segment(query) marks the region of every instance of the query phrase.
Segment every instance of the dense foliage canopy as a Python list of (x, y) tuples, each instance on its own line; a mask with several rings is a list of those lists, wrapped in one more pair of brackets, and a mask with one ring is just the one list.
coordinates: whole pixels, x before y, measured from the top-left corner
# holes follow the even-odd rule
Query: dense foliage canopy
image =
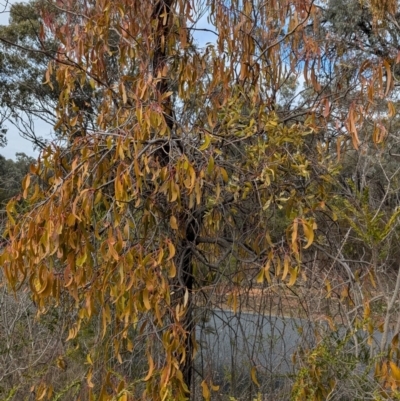
[[(52, 0), (13, 5), (9, 27), (1, 27), (0, 90), (4, 119), (18, 125), (43, 151), (22, 182), (22, 192), (8, 203), (1, 262), (3, 279), (16, 294), (26, 289), (34, 302), (25, 308), (45, 320), (47, 337), (54, 331), (63, 339), (54, 343), (51, 358), (61, 371), (68, 371), (66, 360), (73, 354), (80, 365), (78, 378), (66, 375), (63, 388), (46, 369), (26, 380), (37, 399), (168, 400), (194, 399), (199, 388), (206, 400), (219, 391), (212, 372), (196, 367), (196, 355), (201, 352), (196, 326), (217, 308), (230, 309), (235, 314), (251, 310), (263, 317), (270, 299), (278, 299), (282, 314), (300, 317), (300, 304), (310, 320), (319, 320), (321, 313), (330, 326), (321, 329), (323, 341), (297, 354), (300, 361), (290, 392), (295, 400), (345, 399), (343, 383), (349, 377), (338, 355), (353, 356), (360, 363), (362, 351), (369, 353), (351, 399), (361, 399), (357, 390), (375, 397), (396, 397), (400, 374), (397, 344), (400, 321), (396, 302), (400, 288), (398, 260), (398, 195), (399, 189), (397, 117), (396, 111), (400, 60), (397, 1), (314, 0), (148, 0)], [(55, 140), (47, 144), (20, 114), (54, 123)], [(255, 394), (263, 368), (251, 361), (248, 400)], [(344, 337), (334, 343), (338, 325), (346, 328)], [(25, 391), (16, 386), (8, 392), (8, 399)], [(58, 318), (69, 334), (54, 330)], [(208, 43), (201, 42), (204, 31), (215, 37)], [(290, 292), (299, 300), (296, 307), (286, 298)], [(375, 387), (366, 380), (374, 367)], [(379, 346), (373, 344), (380, 329)]]

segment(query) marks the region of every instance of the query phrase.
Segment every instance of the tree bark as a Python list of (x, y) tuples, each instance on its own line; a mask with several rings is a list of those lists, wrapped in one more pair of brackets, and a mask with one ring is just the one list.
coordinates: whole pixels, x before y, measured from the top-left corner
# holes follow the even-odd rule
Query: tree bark
[[(181, 243), (181, 250), (179, 260), (178, 279), (176, 291), (177, 295), (176, 302), (180, 304), (184, 304), (184, 295), (188, 293), (187, 310), (182, 322), (183, 327), (187, 335), (185, 339), (185, 349), (186, 357), (183, 363), (182, 369), (183, 379), (190, 393), (191, 392), (193, 369), (193, 344), (192, 339), (195, 327), (193, 319), (192, 290), (193, 292), (193, 272), (192, 261), (193, 255), (192, 248), (195, 244), (197, 233), (198, 223), (194, 218), (190, 218), (187, 222), (185, 235)], [(158, 79), (156, 86), (157, 94), (162, 101), (162, 108), (170, 134), (173, 134), (174, 120), (174, 114), (171, 97), (164, 98), (163, 95), (169, 91), (167, 78), (163, 76), (163, 70), (167, 68), (168, 57), (167, 38), (169, 34), (170, 24), (172, 20), (172, 6), (175, 0), (160, 0), (156, 5), (153, 14), (153, 20), (157, 20), (154, 39), (155, 47), (152, 64), (153, 72), (154, 77)], [(167, 141), (161, 149), (159, 160), (162, 165), (168, 165), (170, 161), (170, 145)], [(182, 147), (179, 146), (182, 152)]]

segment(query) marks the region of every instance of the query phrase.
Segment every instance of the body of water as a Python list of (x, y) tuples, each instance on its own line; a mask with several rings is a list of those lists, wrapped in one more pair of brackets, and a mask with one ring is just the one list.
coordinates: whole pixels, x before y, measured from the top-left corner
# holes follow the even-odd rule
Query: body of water
[[(299, 365), (294, 362), (294, 355), (300, 350), (312, 350), (322, 338), (319, 334), (323, 331), (331, 333), (332, 351), (347, 334), (344, 328), (332, 333), (326, 322), (313, 323), (308, 320), (285, 317), (280, 317), (244, 312), (236, 313), (226, 310), (214, 310), (205, 312), (196, 327), (196, 338), (200, 345), (195, 364), (198, 372), (202, 372), (200, 376), (211, 378), (214, 383), (220, 386), (222, 392), (239, 396), (252, 387), (251, 370), (255, 366), (257, 373), (257, 379), (270, 394), (289, 390), (298, 372)], [(357, 342), (357, 347), (360, 354), (360, 362), (357, 366), (361, 373), (365, 368), (361, 352), (368, 355), (370, 349), (365, 332), (359, 332)], [(355, 344), (351, 336), (346, 343), (346, 350), (349, 350), (349, 358), (355, 357)], [(375, 346), (379, 343), (381, 336), (380, 332), (375, 334), (373, 339)]]

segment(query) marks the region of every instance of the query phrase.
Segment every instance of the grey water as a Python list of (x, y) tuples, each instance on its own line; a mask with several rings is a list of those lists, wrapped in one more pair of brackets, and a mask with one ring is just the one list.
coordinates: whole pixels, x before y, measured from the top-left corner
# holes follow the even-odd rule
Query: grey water
[(239, 358), (261, 368), (267, 369), (272, 366), (275, 371), (287, 372), (291, 369), (292, 361), (291, 357), (300, 345), (310, 347), (315, 343), (314, 326), (307, 320), (292, 318), (285, 318), (244, 312), (236, 313), (225, 310), (213, 310), (203, 323), (197, 325), (196, 336), (202, 350), (202, 357), (207, 359), (207, 355), (219, 365), (227, 365)]
[[(294, 378), (299, 368), (295, 363), (298, 353), (302, 350), (309, 350), (314, 348), (321, 339), (317, 334), (329, 330), (326, 322), (314, 322), (304, 319), (281, 317), (245, 312), (234, 313), (228, 310), (212, 310), (205, 313), (196, 327), (196, 338), (199, 344), (200, 350), (197, 355), (195, 367), (202, 377), (207, 376), (211, 378), (214, 383), (221, 386), (223, 391), (230, 394), (243, 392), (243, 388), (248, 388), (251, 383), (251, 368), (255, 367), (257, 371), (257, 380), (263, 385), (267, 384), (271, 391), (279, 390)], [(346, 336), (345, 328), (340, 328), (332, 334), (334, 344)], [(368, 351), (369, 348), (365, 334), (360, 333), (359, 345)], [(374, 337), (375, 344), (379, 342), (381, 335), (377, 333)], [(347, 342), (352, 347), (352, 339)]]
[(226, 310), (208, 311), (196, 328), (196, 337), (201, 350), (198, 354), (196, 361), (196, 369), (204, 375), (210, 376), (215, 384), (222, 386), (222, 390), (233, 394), (240, 391), (251, 383), (250, 371), (254, 366), (257, 370), (257, 380), (261, 382), (270, 381), (273, 388), (281, 387), (283, 383), (290, 374), (294, 374), (293, 356), (300, 347), (311, 348), (315, 343), (315, 326), (306, 320), (293, 318), (285, 318), (244, 312), (236, 313)]

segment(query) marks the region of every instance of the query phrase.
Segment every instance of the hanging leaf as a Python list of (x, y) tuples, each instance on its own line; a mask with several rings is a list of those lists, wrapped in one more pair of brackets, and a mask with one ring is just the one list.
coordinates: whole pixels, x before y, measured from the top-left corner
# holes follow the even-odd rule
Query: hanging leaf
[(290, 278), (290, 279), (287, 285), (290, 287), (293, 286), (296, 282), (298, 274), (298, 269), (296, 268), (289, 268)]
[(385, 59), (384, 58), (383, 62), (386, 72), (386, 86), (385, 97), (388, 96), (389, 93), (392, 86), (392, 75), (390, 66), (389, 62)]
[(177, 230), (178, 230), (177, 220), (175, 216), (171, 216), (170, 219), (170, 225), (172, 229)]
[(208, 386), (205, 380), (203, 380), (201, 384), (202, 390), (202, 394), (204, 399), (207, 401), (211, 399), (210, 391)]
[(391, 370), (391, 374), (394, 379), (399, 382), (400, 382), (400, 369), (393, 361), (389, 361), (390, 366)]
[(304, 250), (305, 249), (309, 248), (312, 244), (314, 240), (314, 222), (311, 220), (307, 221), (303, 219), (302, 222), (304, 233), (305, 236), (307, 240), (307, 244), (304, 246)]
[(292, 228), (291, 243), (293, 251), (296, 253), (298, 252), (297, 238), (298, 234), (298, 220), (297, 218), (293, 221)]
[(204, 142), (199, 148), (200, 151), (202, 151), (206, 150), (209, 146), (211, 142), (211, 138), (209, 134), (206, 133), (204, 136)]
[(168, 255), (167, 261), (171, 260), (175, 255), (175, 248), (172, 242), (171, 241), (167, 241), (168, 248), (169, 252), (169, 257)]
[(147, 381), (151, 379), (152, 378), (155, 367), (153, 359), (151, 356), (151, 355), (148, 354), (147, 358), (148, 356), (149, 369), (148, 373), (144, 379), (144, 381)]
[(283, 267), (284, 265), (282, 276), (282, 281), (284, 281), (287, 276), (288, 272), (289, 274), (290, 264), (290, 259), (289, 255), (285, 254), (284, 259)]
[(254, 384), (255, 384), (259, 387), (260, 387), (260, 383), (258, 381), (257, 376), (257, 372), (256, 367), (252, 367), (251, 370), (251, 378)]

